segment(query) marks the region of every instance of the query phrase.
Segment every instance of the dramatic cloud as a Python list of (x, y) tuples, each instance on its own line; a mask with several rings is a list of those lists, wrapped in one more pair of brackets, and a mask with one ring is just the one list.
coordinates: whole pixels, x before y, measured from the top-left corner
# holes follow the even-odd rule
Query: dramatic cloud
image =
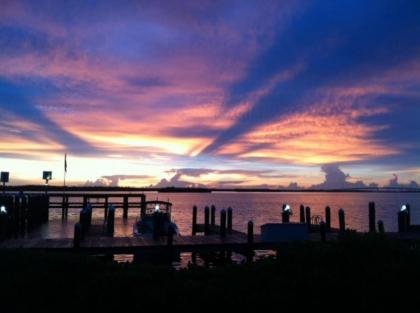
[(37, 180), (42, 169), (51, 168), (60, 178), (63, 170), (62, 159), (65, 152), (70, 155), (72, 167), (69, 178), (72, 182), (109, 185), (244, 186), (288, 186), (292, 188), (315, 185), (321, 181), (319, 167), (333, 176), (324, 182), (325, 186), (339, 188), (357, 184), (352, 178), (339, 176), (329, 164), (340, 164), (364, 181), (375, 181), (386, 186), (390, 173), (397, 173), (403, 181), (419, 181), (420, 127), (420, 4), (417, 0), (399, 1), (387, 0), (299, 1), (161, 1), (157, 2), (115, 1), (6, 1), (0, 4), (0, 166), (12, 172), (17, 179)]
[(398, 177), (395, 173), (394, 176), (392, 179), (391, 179), (386, 187), (395, 188), (419, 188), (419, 184), (415, 181), (410, 181), (410, 182), (405, 184), (403, 183), (399, 183), (398, 181)]
[(349, 182), (350, 175), (345, 173), (340, 169), (338, 165), (334, 164), (327, 164), (329, 165), (324, 165), (320, 168), (325, 174), (325, 181), (320, 184), (312, 186), (313, 189), (339, 189), (360, 188), (366, 188), (367, 186), (361, 181), (354, 182)]
[[(380, 187), (378, 183), (373, 183), (367, 184), (363, 181), (359, 180), (353, 182), (349, 181), (352, 177), (348, 174), (344, 173), (337, 164), (326, 164), (321, 167), (322, 172), (325, 174), (325, 179), (323, 183), (311, 186), (312, 189), (355, 189), (376, 188)], [(391, 179), (388, 184), (382, 187), (403, 188), (420, 188), (416, 181), (412, 181), (407, 184), (402, 184), (398, 183), (398, 176), (394, 174), (394, 178)]]
[(108, 187), (119, 187), (127, 185), (128, 186), (134, 186), (140, 184), (138, 183), (151, 178), (153, 177), (146, 175), (113, 175), (111, 176), (104, 176), (94, 181), (88, 181), (83, 185), (89, 187), (93, 186)]
[[(289, 179), (295, 177), (292, 175), (283, 175), (266, 170), (224, 170), (200, 168), (182, 168), (180, 169), (173, 169), (167, 172), (174, 175), (169, 179), (163, 179), (153, 187), (159, 188), (170, 187), (201, 187), (224, 188), (239, 188), (243, 187), (248, 188), (278, 188), (279, 184), (278, 183), (279, 179)], [(290, 183), (288, 187), (280, 187), (286, 189), (295, 189), (299, 188), (297, 183)], [(263, 184), (259, 182), (267, 182)]]

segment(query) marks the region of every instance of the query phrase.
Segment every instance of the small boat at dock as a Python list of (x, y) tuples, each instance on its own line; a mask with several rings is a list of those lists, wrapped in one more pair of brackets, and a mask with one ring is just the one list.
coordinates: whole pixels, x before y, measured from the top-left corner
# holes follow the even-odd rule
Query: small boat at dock
[(134, 225), (133, 230), (134, 236), (152, 236), (156, 238), (170, 235), (171, 234), (175, 236), (180, 235), (178, 226), (171, 220), (172, 203), (167, 201), (153, 200), (151, 201), (146, 201), (143, 209), (142, 207), (141, 215)]

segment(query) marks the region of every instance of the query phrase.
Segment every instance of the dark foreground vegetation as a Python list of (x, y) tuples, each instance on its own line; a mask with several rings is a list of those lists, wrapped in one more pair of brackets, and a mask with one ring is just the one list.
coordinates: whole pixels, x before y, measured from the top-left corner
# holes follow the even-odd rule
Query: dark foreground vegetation
[(23, 251), (11, 252), (0, 251), (0, 312), (23, 311), (27, 312), (64, 311), (84, 312), (87, 308), (99, 312), (137, 312), (170, 310), (181, 307), (184, 311), (223, 311), (233, 306), (238, 309), (255, 308), (276, 312), (305, 307), (317, 311), (331, 310), (338, 311), (377, 311), (397, 309), (402, 312), (409, 308), (420, 308), (420, 250), (416, 243), (402, 243), (386, 240), (376, 236), (357, 237), (349, 234), (334, 243), (313, 243), (291, 244), (278, 251), (278, 259), (265, 259), (253, 264), (227, 265), (214, 268), (193, 267), (178, 271), (168, 268), (131, 264), (121, 264), (78, 255), (31, 253)]

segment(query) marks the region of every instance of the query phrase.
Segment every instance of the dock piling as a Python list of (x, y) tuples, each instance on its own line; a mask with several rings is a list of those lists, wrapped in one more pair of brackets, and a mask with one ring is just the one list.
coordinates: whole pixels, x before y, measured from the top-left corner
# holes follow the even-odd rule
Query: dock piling
[(254, 241), (254, 226), (253, 221), (249, 221), (247, 227), (247, 241), (249, 245), (252, 245)]
[(283, 204), (282, 209), (282, 223), (289, 223), (290, 219), (290, 214), (289, 210), (285, 209), (287, 208), (287, 205), (285, 204)]
[(108, 203), (108, 197), (105, 197), (104, 208), (104, 220), (107, 220), (108, 214), (108, 208), (109, 210)]
[(323, 221), (321, 221), (320, 224), (320, 230), (321, 242), (326, 242), (326, 228), (327, 230), (326, 223)]
[(128, 217), (128, 196), (124, 196), (123, 201), (123, 218), (125, 221)]
[(216, 209), (214, 205), (211, 205), (211, 226), (214, 227), (215, 227), (216, 223), (215, 221), (216, 219)]
[(107, 234), (111, 236), (114, 234), (115, 216), (115, 207), (112, 205), (110, 205), (108, 209), (107, 220), (106, 218), (107, 226)]
[(226, 235), (226, 210), (224, 209), (222, 209), (220, 215), (220, 233), (221, 237), (225, 237)]
[(144, 217), (146, 213), (146, 196), (143, 194), (141, 194), (140, 197), (141, 201), (140, 206), (140, 214), (141, 218), (145, 218)]
[(338, 213), (339, 217), (339, 228), (340, 232), (344, 232), (345, 230), (345, 213), (343, 209), (341, 208), (340, 208)]
[(67, 218), (68, 202), (68, 198), (67, 196), (63, 194), (62, 201), (62, 220), (66, 220)]
[(83, 198), (83, 208), (86, 207), (87, 203), (88, 203), (87, 196), (88, 195), (84, 195)]
[(376, 232), (376, 223), (375, 202), (369, 202), (369, 232)]
[(406, 203), (408, 204), (405, 204), (407, 211), (407, 229), (409, 229), (411, 225), (411, 209), (410, 204)]
[(403, 233), (407, 232), (408, 230), (408, 225), (409, 215), (407, 210), (401, 210), (399, 211), (398, 212), (398, 232)]
[(247, 256), (247, 261), (248, 263), (252, 262), (253, 258), (253, 252), (254, 234), (254, 225), (252, 221), (249, 221), (247, 227), (247, 241), (248, 245), (247, 252), (246, 258)]
[(300, 223), (305, 223), (305, 208), (303, 204), (301, 204), (300, 207)]
[(311, 210), (309, 206), (308, 205), (305, 209), (305, 218), (307, 226), (309, 231), (311, 230)]
[(382, 220), (379, 220), (378, 223), (378, 231), (380, 234), (384, 234), (385, 230), (384, 229), (384, 224)]
[(197, 229), (197, 206), (194, 205), (193, 207), (192, 218), (192, 235), (196, 235)]
[(232, 232), (233, 226), (232, 221), (233, 223), (233, 214), (232, 209), (230, 206), (227, 210), (227, 232), (230, 233)]
[(210, 208), (207, 206), (206, 206), (204, 211), (205, 215), (204, 228), (204, 233), (205, 235), (209, 235), (210, 233)]
[(328, 232), (331, 228), (331, 209), (328, 205), (325, 209), (325, 223), (326, 229)]

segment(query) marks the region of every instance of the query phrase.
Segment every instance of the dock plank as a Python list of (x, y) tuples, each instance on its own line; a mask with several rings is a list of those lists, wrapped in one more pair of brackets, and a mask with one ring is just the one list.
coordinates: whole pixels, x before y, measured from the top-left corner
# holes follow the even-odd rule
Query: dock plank
[[(226, 249), (234, 251), (247, 249), (250, 247), (247, 241), (247, 236), (243, 233), (235, 232), (223, 238), (219, 235), (195, 236), (184, 236), (174, 237), (172, 246), (168, 246), (167, 238), (154, 239), (151, 237), (115, 237), (97, 236), (84, 238), (81, 243), (80, 248), (73, 248), (73, 238), (49, 239), (42, 238), (26, 239), (22, 238), (18, 239), (11, 239), (0, 243), (0, 249), (4, 250), (17, 249), (49, 250), (52, 251), (77, 251), (94, 254), (107, 253), (135, 253), (144, 250), (144, 251), (172, 249), (179, 251), (197, 252), (210, 250), (214, 251)], [(260, 235), (255, 235), (252, 249), (275, 249), (286, 243), (284, 242), (263, 242)], [(387, 233), (385, 236), (392, 239), (401, 240), (420, 240), (420, 233)], [(320, 241), (320, 234), (311, 234), (309, 240), (314, 241)], [(337, 238), (337, 233), (331, 233), (327, 235), (327, 240), (333, 240)]]

